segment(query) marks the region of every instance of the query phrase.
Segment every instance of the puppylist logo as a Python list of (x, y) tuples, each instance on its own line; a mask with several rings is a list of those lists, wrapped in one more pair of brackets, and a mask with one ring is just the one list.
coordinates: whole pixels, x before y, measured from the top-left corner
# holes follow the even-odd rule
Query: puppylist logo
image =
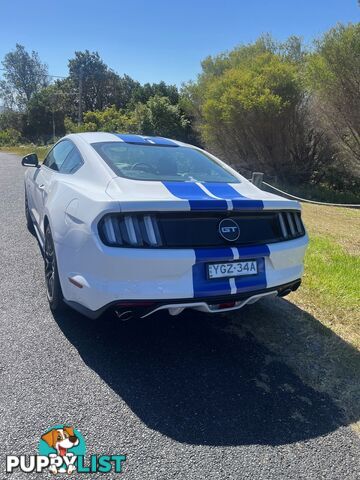
[(56, 425), (45, 432), (41, 437), (38, 448), (39, 455), (10, 455), (6, 457), (6, 472), (9, 473), (20, 471), (27, 473), (48, 471), (53, 474), (96, 473), (122, 473), (122, 465), (126, 460), (126, 455), (92, 455), (85, 459), (86, 448), (84, 439), (80, 432), (71, 426), (63, 425)]

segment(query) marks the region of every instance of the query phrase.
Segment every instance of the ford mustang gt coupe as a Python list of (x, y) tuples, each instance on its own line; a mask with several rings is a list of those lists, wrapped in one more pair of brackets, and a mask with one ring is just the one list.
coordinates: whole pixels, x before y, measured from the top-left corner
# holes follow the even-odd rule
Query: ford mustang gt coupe
[(36, 154), (24, 156), (22, 164), (28, 167), (25, 174), (25, 211), (28, 228), (36, 233), (43, 252), (48, 301), (53, 311), (59, 310), (66, 304), (88, 317), (96, 318), (110, 308), (121, 318), (126, 320), (133, 316), (145, 317), (162, 309), (175, 316), (187, 308), (213, 313), (234, 310), (268, 296), (276, 295), (283, 296), (299, 287), (303, 270), (303, 259), (308, 240), (298, 203), (261, 190), (222, 161), (202, 149), (181, 142), (160, 137), (106, 133), (83, 133), (67, 135), (54, 145), (40, 166)]

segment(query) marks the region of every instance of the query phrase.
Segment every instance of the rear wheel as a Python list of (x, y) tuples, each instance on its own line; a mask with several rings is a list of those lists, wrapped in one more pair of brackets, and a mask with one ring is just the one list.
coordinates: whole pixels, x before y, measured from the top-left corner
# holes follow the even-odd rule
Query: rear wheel
[(29, 209), (27, 197), (26, 192), (25, 193), (25, 215), (26, 219), (27, 227), (30, 233), (34, 235), (35, 231), (33, 223)]
[(45, 233), (44, 258), (45, 262), (45, 279), (47, 291), (47, 296), (51, 310), (55, 312), (64, 310), (65, 306), (59, 278), (56, 258), (53, 239), (52, 236), (50, 226), (47, 226)]

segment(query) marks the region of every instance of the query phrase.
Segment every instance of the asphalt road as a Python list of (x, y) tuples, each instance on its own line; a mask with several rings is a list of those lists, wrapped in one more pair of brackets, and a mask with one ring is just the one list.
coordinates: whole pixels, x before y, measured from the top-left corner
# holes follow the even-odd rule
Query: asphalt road
[[(39, 478), (39, 474), (14, 473), (5, 475), (5, 454), (36, 454), (40, 436), (53, 424), (68, 423), (78, 429), (85, 438), (88, 454), (128, 454), (123, 474), (115, 478), (144, 479), (331, 479), (347, 480), (359, 478), (360, 440), (343, 421), (342, 415), (331, 398), (304, 385), (291, 369), (248, 332), (239, 336), (226, 327), (227, 320), (222, 317), (191, 313), (174, 318), (163, 315), (140, 321), (122, 323), (106, 317), (94, 322), (71, 312), (54, 318), (48, 307), (43, 279), (43, 262), (36, 239), (27, 232), (23, 212), (23, 171), (17, 156), (0, 154), (0, 384), (1, 478)], [(259, 306), (252, 306), (235, 318), (240, 324), (242, 315), (255, 315)], [(113, 475), (83, 475), (76, 478), (109, 480)], [(277, 303), (270, 313), (276, 316)]]

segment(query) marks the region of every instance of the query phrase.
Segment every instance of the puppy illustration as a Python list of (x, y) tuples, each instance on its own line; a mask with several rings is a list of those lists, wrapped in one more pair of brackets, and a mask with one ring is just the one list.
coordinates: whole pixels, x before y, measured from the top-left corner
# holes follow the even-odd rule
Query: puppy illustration
[[(74, 433), (74, 428), (72, 427), (64, 426), (63, 428), (53, 429), (46, 433), (40, 438), (47, 443), (49, 447), (54, 448), (59, 456), (63, 457), (67, 456), (69, 457), (74, 455), (70, 452), (67, 450), (79, 444), (79, 440)], [(49, 469), (53, 474), (66, 471), (64, 468), (57, 470), (56, 466), (52, 465)], [(68, 465), (67, 473), (72, 473), (75, 469), (75, 465)]]

